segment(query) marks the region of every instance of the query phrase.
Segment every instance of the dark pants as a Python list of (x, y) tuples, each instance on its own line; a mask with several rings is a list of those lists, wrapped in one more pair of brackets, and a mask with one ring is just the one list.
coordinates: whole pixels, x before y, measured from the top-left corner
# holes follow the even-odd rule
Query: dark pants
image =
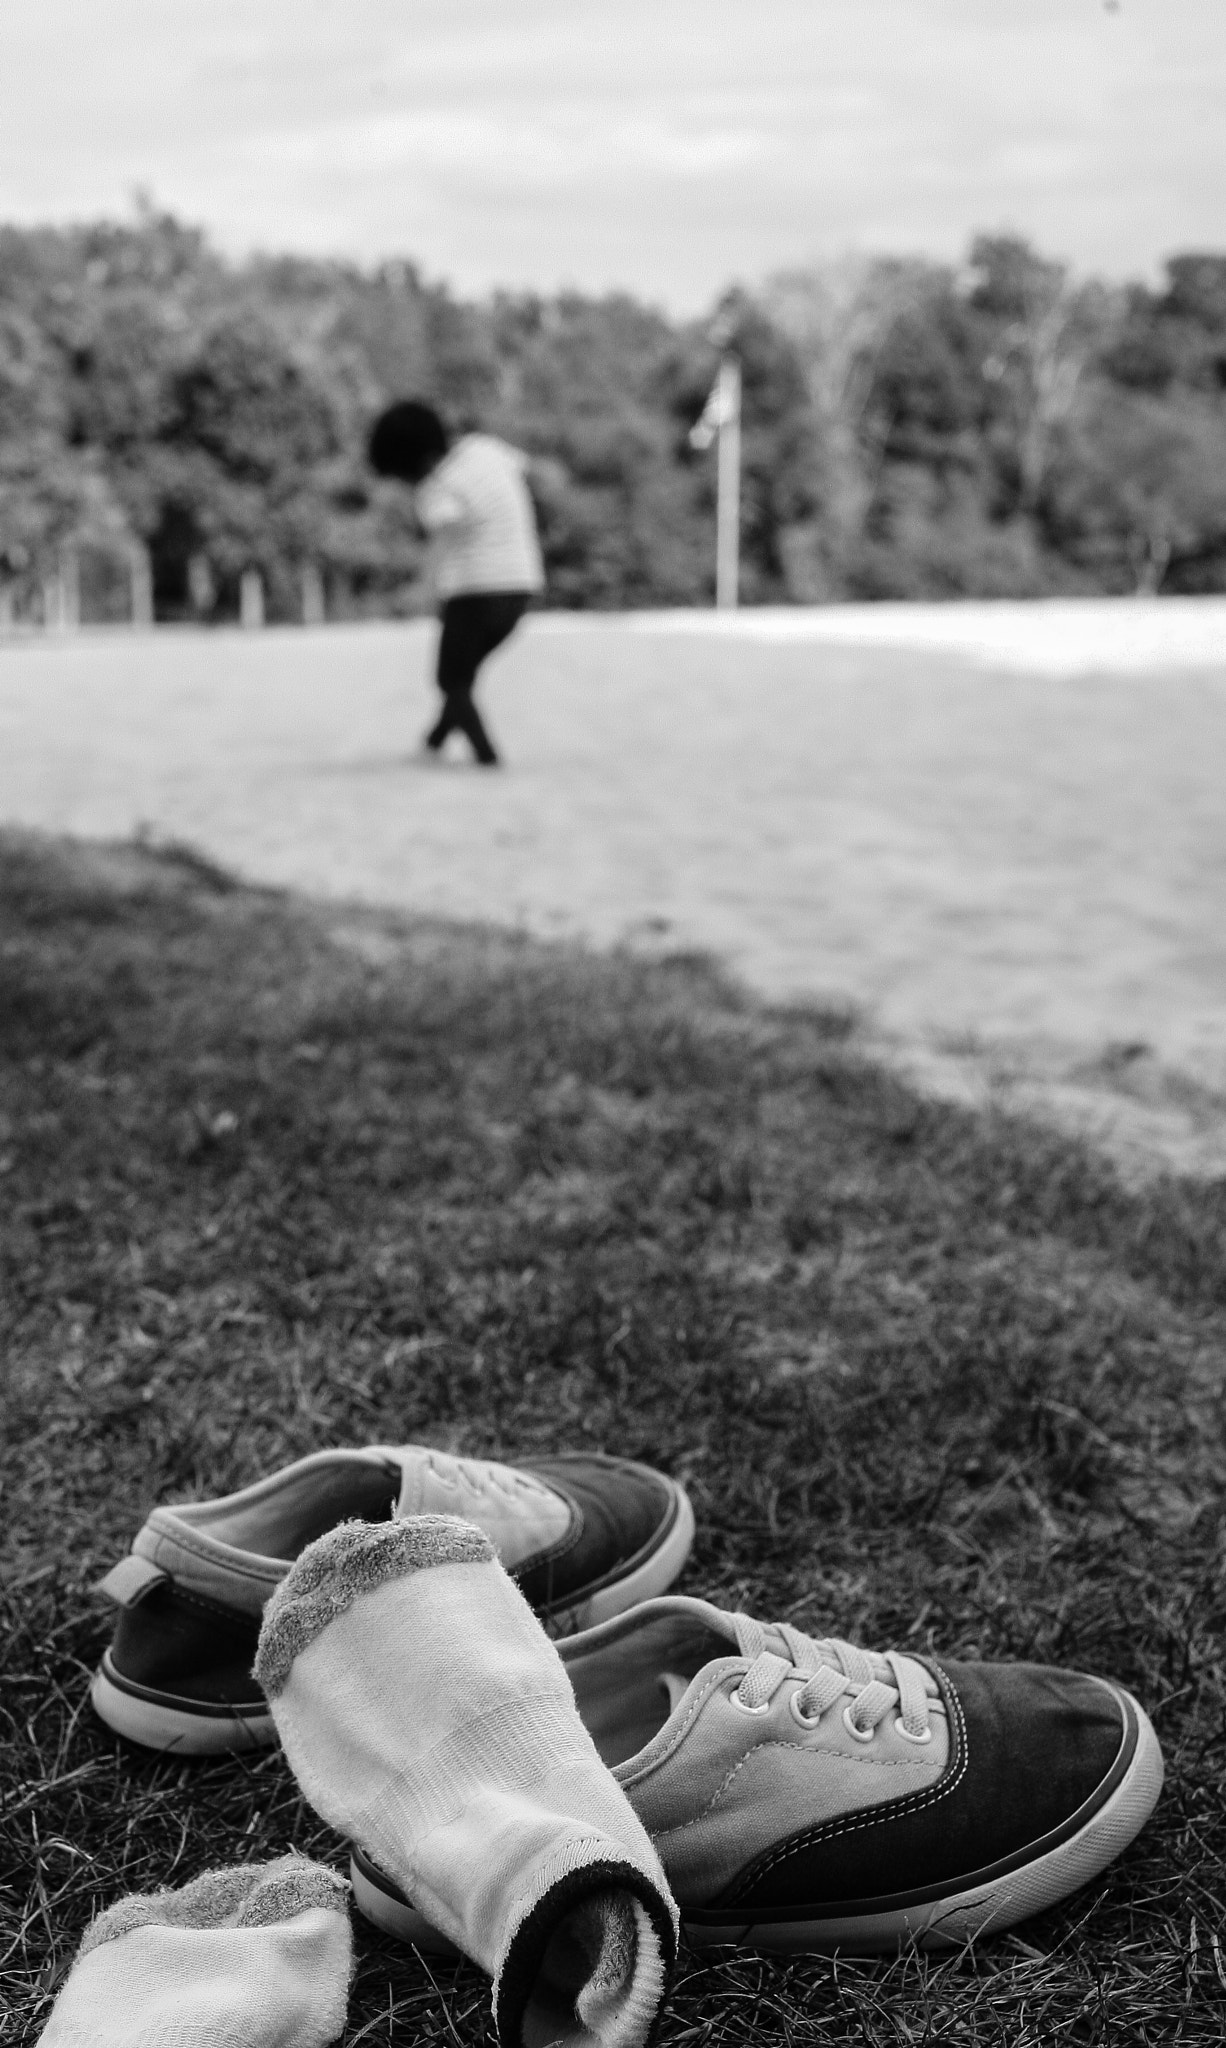
[(525, 612), (530, 600), (527, 592), (467, 592), (448, 599), (443, 608), (437, 663), (437, 682), (445, 700), (438, 720), (425, 741), (432, 750), (439, 750), (452, 730), (462, 731), (469, 740), (478, 761), (485, 765), (495, 765), (498, 757), (471, 697), (480, 665), (490, 653), (506, 640)]

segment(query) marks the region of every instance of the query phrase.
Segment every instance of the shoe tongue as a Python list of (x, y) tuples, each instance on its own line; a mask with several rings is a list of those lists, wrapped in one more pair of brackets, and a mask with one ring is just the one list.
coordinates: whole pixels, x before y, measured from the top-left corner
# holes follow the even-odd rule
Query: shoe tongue
[(488, 1535), (506, 1568), (513, 1570), (540, 1552), (552, 1550), (570, 1532), (572, 1512), (567, 1501), (541, 1481), (511, 1467), (490, 1461), (463, 1458), (413, 1445), (398, 1454), (403, 1480), (395, 1514), (400, 1518), (426, 1514), (449, 1515), (472, 1521)]
[[(889, 1664), (881, 1653), (866, 1650), (858, 1644), (844, 1643), (835, 1638), (807, 1637), (814, 1647), (816, 1656), (802, 1656), (799, 1667), (810, 1671), (822, 1664), (833, 1670), (844, 1672), (852, 1683), (862, 1685), (877, 1679), (892, 1685), (893, 1677)], [(792, 1663), (792, 1649), (776, 1625), (767, 1625), (765, 1648)]]
[[(742, 1655), (735, 1615), (713, 1607), (707, 1608), (706, 1621), (711, 1634), (724, 1640), (733, 1654)], [(727, 1655), (727, 1649), (713, 1649), (712, 1655)], [(774, 1647), (773, 1630), (767, 1629), (767, 1634), (771, 1639), (770, 1647)]]
[(665, 1671), (660, 1674), (659, 1683), (661, 1690), (667, 1697), (667, 1711), (670, 1716), (674, 1713), (685, 1695), (692, 1681), (684, 1674), (671, 1671)]

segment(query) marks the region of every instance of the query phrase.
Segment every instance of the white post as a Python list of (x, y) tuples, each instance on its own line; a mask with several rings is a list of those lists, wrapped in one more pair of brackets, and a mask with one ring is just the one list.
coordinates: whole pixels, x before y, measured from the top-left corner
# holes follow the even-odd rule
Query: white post
[(249, 567), (242, 572), (240, 580), (240, 624), (245, 629), (261, 629), (265, 622), (264, 591), (263, 580), (259, 570), (254, 567)]
[(188, 593), (194, 611), (198, 614), (206, 614), (211, 611), (215, 600), (215, 584), (211, 564), (207, 555), (197, 551), (189, 558), (187, 571)]
[(69, 544), (61, 550), (59, 578), (61, 594), (60, 630), (70, 631), (75, 630), (80, 626), (80, 558), (76, 546)]
[(140, 542), (132, 542), (129, 551), (130, 622), (135, 629), (152, 627), (155, 619), (152, 566), (148, 550)]
[(716, 608), (736, 608), (738, 601), (739, 567), (739, 514), (741, 447), (741, 372), (739, 360), (733, 355), (725, 354), (720, 361), (718, 411)]
[(302, 563), (300, 574), (301, 612), (303, 626), (316, 627), (326, 623), (326, 594), (323, 576), (318, 564), (312, 561)]

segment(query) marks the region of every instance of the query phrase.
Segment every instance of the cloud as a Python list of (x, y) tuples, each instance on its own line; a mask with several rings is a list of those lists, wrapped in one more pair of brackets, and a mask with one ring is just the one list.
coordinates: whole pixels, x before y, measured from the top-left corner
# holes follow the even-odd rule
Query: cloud
[(698, 305), (729, 278), (853, 246), (901, 245), (952, 255), (975, 227), (1010, 222), (1086, 265), (1137, 271), (1175, 245), (1220, 240), (1220, 192), (1226, 188), (1226, 6), (1219, 0), (1127, 0), (1117, 15), (1091, 0), (649, 0), (345, 0), (212, 0), (209, 9), (168, 8), (163, 0), (47, 0), (8, 23), (0, 84), (0, 211), (24, 218), (115, 209), (137, 182), (213, 228), (229, 244), (412, 254), (466, 288), (498, 282), (627, 284), (680, 305)]

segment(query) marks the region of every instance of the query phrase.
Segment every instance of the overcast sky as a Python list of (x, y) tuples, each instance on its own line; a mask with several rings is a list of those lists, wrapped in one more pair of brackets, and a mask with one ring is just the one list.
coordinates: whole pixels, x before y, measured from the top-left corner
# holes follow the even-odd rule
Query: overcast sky
[(407, 254), (466, 291), (498, 284), (626, 286), (681, 311), (707, 304), (727, 281), (850, 250), (959, 253), (975, 228), (1016, 227), (1085, 270), (1152, 275), (1162, 254), (1180, 247), (1226, 247), (1226, 0), (238, 0), (5, 0), (0, 62), (0, 216), (25, 221), (125, 212), (138, 185), (236, 250), (278, 247), (370, 257)]

